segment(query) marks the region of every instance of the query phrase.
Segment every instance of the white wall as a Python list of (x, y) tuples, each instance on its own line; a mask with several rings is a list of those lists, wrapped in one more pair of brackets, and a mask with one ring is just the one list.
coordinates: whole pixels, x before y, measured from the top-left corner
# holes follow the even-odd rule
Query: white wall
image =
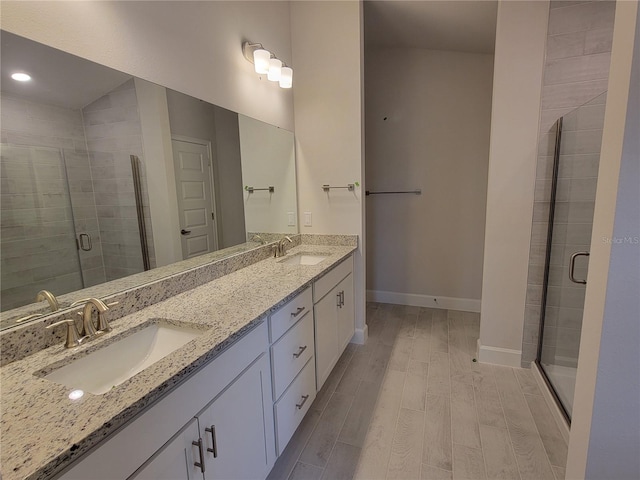
[(608, 94), (600, 162), (581, 342), (566, 474), (566, 479), (599, 479), (603, 478), (640, 479), (640, 385), (639, 381), (640, 359), (638, 348), (640, 341), (640, 301), (638, 297), (640, 286), (640, 142), (638, 134), (640, 130), (640, 13), (637, 2), (617, 2)]
[[(322, 189), (322, 184), (341, 186), (364, 180), (363, 164), (362, 19), (362, 4), (357, 1), (343, 1), (337, 2), (314, 1), (310, 2), (292, 2), (291, 7), (291, 28), (293, 51), (295, 123), (300, 229), (301, 233), (359, 234), (359, 248), (355, 256), (356, 340), (363, 341), (366, 337), (364, 279), (364, 222), (363, 185), (352, 192), (345, 190), (333, 190), (326, 194)], [(303, 224), (304, 212), (312, 212), (312, 227)]]
[(133, 2), (119, 1), (89, 2), (3, 1), (1, 23), (3, 29), (110, 67), (191, 95), (209, 102), (293, 131), (293, 93), (255, 74), (253, 66), (243, 58), (241, 48), (243, 40), (260, 42), (287, 63), (291, 65), (291, 48), (289, 3), (274, 1), (183, 2), (179, 1), (153, 2)]
[(484, 233), (491, 110), (493, 55), (419, 49), (369, 48), (365, 56), (366, 134), (367, 190), (410, 190), (421, 187), (423, 195), (373, 195), (367, 197), (367, 293), (369, 299), (396, 303), (480, 311)]
[[(275, 191), (271, 194), (267, 191), (244, 192), (244, 210), (246, 231), (262, 233), (298, 233), (297, 220), (294, 134), (290, 132), (242, 115), (238, 116), (243, 186), (251, 186), (258, 188), (274, 187)], [(293, 224), (289, 225), (289, 211), (292, 216)]]
[(494, 68), (491, 133), (489, 165), (479, 348), (479, 361), (520, 367), (523, 327), (535, 179), (538, 123), (541, 98), (542, 75), (549, 6), (548, 1), (500, 1), (498, 11)]
[(138, 108), (142, 130), (142, 139), (144, 154), (144, 167), (146, 172), (148, 193), (150, 206), (151, 226), (153, 234), (156, 266), (167, 265), (182, 260), (182, 251), (180, 235), (178, 233), (180, 229), (170, 127), (166, 91), (164, 87), (136, 78), (135, 83)]

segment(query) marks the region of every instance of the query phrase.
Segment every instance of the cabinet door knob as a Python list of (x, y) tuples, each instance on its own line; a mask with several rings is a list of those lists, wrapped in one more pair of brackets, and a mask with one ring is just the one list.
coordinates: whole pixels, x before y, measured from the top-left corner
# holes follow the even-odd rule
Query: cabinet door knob
[(180, 235), (188, 235), (192, 232), (190, 230), (182, 229), (180, 233), (182, 234)]
[(296, 317), (300, 315), (306, 308), (307, 307), (298, 307), (296, 311), (291, 313), (291, 316), (295, 318)]
[(213, 425), (209, 428), (205, 428), (205, 431), (211, 433), (212, 441), (212, 448), (207, 448), (207, 452), (213, 453), (213, 457), (217, 459), (217, 443), (216, 436), (215, 425)]
[(308, 399), (309, 397), (309, 395), (304, 395), (300, 398), (302, 398), (302, 402), (300, 404), (296, 404), (296, 406), (298, 409), (302, 409), (302, 408)]
[(293, 353), (293, 357), (298, 358), (302, 355), (303, 352), (307, 349), (307, 345), (299, 347), (299, 351), (297, 353)]
[(195, 466), (200, 468), (202, 473), (205, 473), (204, 456), (202, 438), (199, 438), (197, 442), (196, 441), (192, 441), (192, 445), (197, 446), (198, 446), (199, 452), (200, 462), (194, 462)]

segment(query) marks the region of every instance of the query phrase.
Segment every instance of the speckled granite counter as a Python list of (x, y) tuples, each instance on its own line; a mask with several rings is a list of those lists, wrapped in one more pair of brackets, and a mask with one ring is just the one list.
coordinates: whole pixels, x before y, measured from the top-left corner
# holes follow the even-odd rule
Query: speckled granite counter
[[(113, 331), (98, 340), (72, 350), (64, 349), (62, 344), (51, 347), (0, 368), (2, 392), (2, 432), (1, 470), (3, 480), (48, 478), (79, 457), (208, 362), (248, 331), (265, 320), (271, 311), (280, 307), (315, 279), (320, 277), (355, 250), (355, 246), (303, 245), (291, 249), (287, 256), (300, 252), (330, 255), (316, 266), (287, 265), (274, 258), (264, 260), (127, 316), (112, 323)], [(204, 334), (103, 395), (85, 394), (80, 400), (72, 401), (67, 397), (70, 389), (33, 375), (45, 367), (85, 355), (152, 319), (164, 319), (172, 323), (188, 322), (207, 329)]]

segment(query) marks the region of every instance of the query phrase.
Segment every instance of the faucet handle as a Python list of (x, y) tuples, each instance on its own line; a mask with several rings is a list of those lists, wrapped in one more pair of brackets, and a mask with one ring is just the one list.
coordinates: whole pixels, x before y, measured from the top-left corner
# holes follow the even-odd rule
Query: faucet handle
[(35, 313), (37, 314), (32, 314), (15, 320), (15, 323), (20, 323), (36, 318), (44, 316), (44, 314)]
[[(111, 331), (112, 329), (108, 321), (102, 314), (102, 312), (98, 312), (98, 320), (97, 331), (101, 333), (105, 333)], [(112, 304), (108, 304), (109, 307)], [(119, 302), (114, 302), (117, 303)]]
[(120, 303), (117, 301), (109, 303), (100, 302), (97, 307), (98, 314), (97, 331), (99, 333), (105, 333), (113, 330), (108, 321), (102, 314), (107, 311), (108, 311), (110, 307), (118, 305)]
[(76, 326), (75, 320), (71, 319), (64, 319), (54, 323), (45, 327), (46, 329), (50, 329), (63, 324), (67, 324), (67, 335), (65, 343), (65, 348), (73, 348), (79, 346), (86, 337), (81, 337)]

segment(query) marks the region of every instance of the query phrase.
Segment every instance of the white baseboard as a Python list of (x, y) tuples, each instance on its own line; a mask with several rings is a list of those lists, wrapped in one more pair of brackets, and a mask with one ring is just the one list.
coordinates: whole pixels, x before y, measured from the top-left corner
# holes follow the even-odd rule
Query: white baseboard
[(481, 301), (476, 299), (435, 296), (383, 291), (367, 290), (367, 301), (405, 305), (427, 307), (465, 311), (474, 312), (480, 312)]
[(479, 338), (476, 345), (478, 346), (477, 353), (477, 358), (479, 362), (512, 367), (521, 368), (521, 364), (522, 350), (515, 350), (496, 347), (485, 346), (481, 344)]
[(570, 428), (554, 398), (549, 389), (539, 369), (538, 365), (533, 361), (531, 364), (531, 370), (542, 393), (543, 398), (551, 411), (555, 421), (565, 441), (569, 444)]
[(368, 338), (368, 325), (365, 324), (363, 329), (356, 328), (353, 336), (351, 340), (351, 344), (352, 343), (363, 345), (367, 343)]

